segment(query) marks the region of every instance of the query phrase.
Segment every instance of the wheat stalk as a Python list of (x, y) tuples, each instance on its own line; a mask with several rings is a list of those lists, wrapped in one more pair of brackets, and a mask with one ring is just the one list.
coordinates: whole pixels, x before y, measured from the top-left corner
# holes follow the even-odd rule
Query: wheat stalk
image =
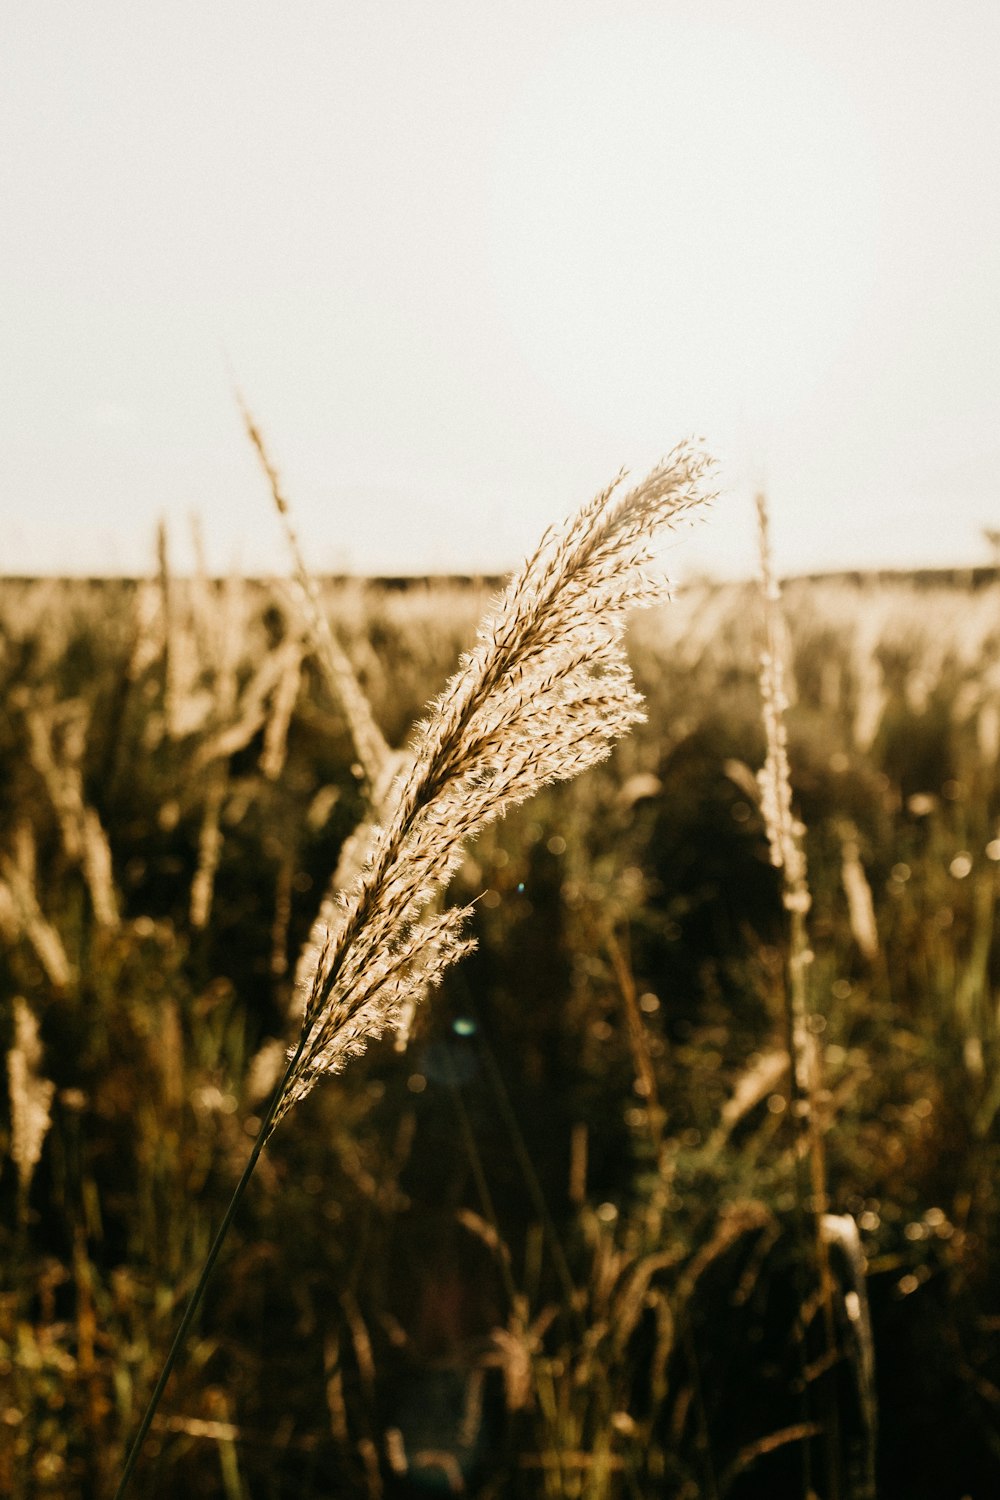
[(603, 758), (616, 738), (642, 717), (641, 699), (635, 688), (622, 641), (627, 611), (663, 599), (666, 583), (650, 574), (655, 537), (704, 505), (710, 461), (689, 444), (680, 445), (634, 489), (623, 492), (621, 477), (561, 527), (550, 530), (483, 622), (474, 648), (418, 730), (408, 767), (400, 773), (386, 802), (385, 824), (375, 832), (365, 865), (342, 902), (338, 920), (304, 971), (300, 1037), (263, 1118), (251, 1155), (206, 1259), (124, 1468), (115, 1499), (120, 1500), (243, 1193), (274, 1126), (323, 1074), (338, 1071), (346, 1060), (396, 1021), (402, 1009), (472, 946), (465, 929), (470, 907), (426, 913), (455, 870), (465, 843), (488, 823), (544, 785), (574, 775)]

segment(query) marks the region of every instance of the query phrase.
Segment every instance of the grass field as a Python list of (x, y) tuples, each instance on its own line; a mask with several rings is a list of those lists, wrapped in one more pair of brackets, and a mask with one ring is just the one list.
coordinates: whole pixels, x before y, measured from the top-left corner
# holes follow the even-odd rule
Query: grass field
[[(766, 755), (759, 678), (763, 610), (755, 586), (693, 586), (635, 621), (628, 648), (649, 718), (583, 778), (545, 791), (480, 837), (452, 882), (448, 900), (474, 901), (476, 947), (415, 1016), (409, 1037), (385, 1037), (281, 1121), (248, 1192), (143, 1457), (135, 1494), (261, 1500), (465, 1493), (497, 1497), (801, 1497), (848, 1500), (986, 1500), (1000, 1493), (1000, 950), (995, 939), (1000, 853), (1000, 586), (862, 580), (789, 584), (784, 597), (790, 669), (789, 758), (812, 899), (795, 934), (769, 854), (756, 777)], [(247, 1154), (292, 1031), (294, 968), (346, 839), (367, 814), (363, 767), (283, 585), (174, 579), (164, 565), (158, 582), (5, 581), (0, 594), (0, 1041), (11, 1063), (0, 1133), (0, 1494), (79, 1500), (109, 1497), (183, 1305)], [(389, 747), (400, 747), (472, 638), (486, 596), (473, 585), (390, 590), (341, 584), (323, 600)], [(788, 962), (805, 984), (799, 1084), (789, 1081)]]

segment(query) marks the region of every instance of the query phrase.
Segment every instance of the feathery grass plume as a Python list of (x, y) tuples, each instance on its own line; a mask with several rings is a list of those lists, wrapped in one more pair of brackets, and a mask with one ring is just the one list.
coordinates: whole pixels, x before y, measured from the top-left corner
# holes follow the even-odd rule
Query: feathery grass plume
[[(349, 658), (333, 634), (314, 577), (307, 568), (292, 517), (291, 508), (261, 431), (238, 390), (236, 398), (247, 432), (267, 480), (292, 559), (295, 582), (313, 650), (328, 691), (342, 708), (363, 773), (372, 817), (382, 818), (384, 806), (401, 759), (387, 744)], [(316, 955), (325, 945), (330, 928), (339, 920), (339, 894), (351, 884), (361, 871), (364, 855), (372, 836), (373, 823), (366, 818), (345, 840), (296, 969), (296, 988), (302, 990), (308, 982)], [(400, 1007), (398, 1033), (401, 1050), (407, 1045), (413, 1010), (412, 1002)]]
[(45, 1137), (51, 1124), (50, 1109), (55, 1086), (39, 1073), (42, 1053), (37, 1020), (24, 998), (14, 997), (14, 1039), (7, 1058), (11, 1119), (10, 1153), (17, 1169), (21, 1203), (25, 1202), (35, 1168), (40, 1158)]
[[(365, 779), (371, 818), (380, 819), (401, 759), (387, 744), (351, 662), (334, 635), (322, 603), (316, 581), (306, 565), (292, 517), (291, 508), (261, 431), (238, 390), (236, 397), (247, 433), (267, 480), (292, 559), (294, 578), (313, 650), (328, 691), (343, 711)], [(339, 894), (352, 884), (361, 871), (366, 850), (372, 839), (373, 822), (367, 817), (345, 839), (339, 859), (325, 891), (296, 970), (296, 989), (301, 992), (308, 984), (316, 956), (325, 945), (330, 929), (339, 921)], [(412, 999), (400, 1006), (397, 1022), (398, 1047), (406, 1050), (416, 1002)]]
[(121, 1500), (243, 1194), (274, 1126), (324, 1073), (334, 1072), (395, 1021), (401, 1008), (472, 946), (463, 931), (470, 907), (426, 913), (458, 864), (464, 844), (485, 825), (550, 781), (570, 778), (607, 755), (613, 742), (643, 715), (622, 643), (627, 610), (663, 599), (666, 584), (650, 574), (656, 536), (704, 506), (711, 461), (686, 442), (678, 447), (635, 488), (622, 494), (620, 478), (560, 527), (550, 530), (481, 625), (477, 642), (417, 733), (411, 760), (393, 788), (384, 826), (376, 833), (363, 871), (343, 901), (340, 918), (307, 974), (299, 1040), (266, 1109), (250, 1156), (217, 1231), (124, 1465), (115, 1500)]
[[(767, 502), (762, 493), (756, 497), (758, 527), (760, 578), (763, 593), (765, 642), (761, 658), (760, 683), (767, 751), (765, 763), (758, 778), (772, 865), (781, 871), (782, 899), (789, 921), (786, 961), (786, 1015), (790, 1061), (792, 1116), (801, 1124), (800, 1153), (808, 1158), (815, 1267), (818, 1278), (827, 1355), (834, 1358), (837, 1348), (834, 1290), (827, 1242), (821, 1229), (828, 1202), (825, 1137), (829, 1122), (821, 1113), (818, 1102), (822, 1096), (821, 1055), (810, 1026), (808, 972), (813, 958), (805, 922), (811, 905), (803, 840), (805, 828), (793, 813), (786, 719), (785, 659), (788, 648), (780, 588), (773, 569)], [(828, 1481), (831, 1495), (840, 1493), (836, 1434), (840, 1417), (833, 1397), (824, 1424)], [(806, 1218), (806, 1197), (797, 1173), (797, 1206), (803, 1234)], [(803, 1446), (804, 1488), (810, 1489), (808, 1448)], [(807, 1386), (803, 1379), (803, 1409), (808, 1416)]]
[(772, 865), (781, 872), (781, 895), (790, 923), (787, 961), (793, 1083), (803, 1112), (810, 1116), (815, 1084), (816, 1045), (808, 1027), (807, 971), (812, 959), (805, 923), (811, 904), (803, 842), (804, 828), (793, 812), (786, 718), (788, 698), (785, 686), (786, 628), (782, 611), (780, 588), (773, 570), (767, 504), (763, 493), (756, 496), (760, 577), (764, 606), (764, 645), (760, 665), (760, 686), (767, 755), (757, 779)]
[(618, 480), (562, 527), (550, 531), (479, 628), (478, 640), (417, 734), (411, 761), (393, 788), (390, 808), (355, 886), (343, 901), (341, 918), (305, 978), (303, 1029), (276, 1118), (307, 1094), (320, 1074), (336, 1071), (372, 1037), (395, 1023), (401, 1008), (423, 985), (433, 982), (471, 946), (464, 933), (469, 907), (424, 917), (425, 908), (453, 874), (465, 843), (480, 829), (551, 781), (571, 778), (608, 754), (612, 743), (642, 717), (641, 699), (634, 686), (622, 641), (627, 609), (662, 599), (664, 585), (649, 574), (653, 536), (702, 504), (709, 461), (683, 444), (634, 489), (622, 496)]
[[(306, 565), (292, 517), (291, 508), (261, 432), (239, 390), (236, 398), (244, 424), (270, 489), (291, 556), (295, 584), (313, 652), (329, 693), (341, 705), (363, 774), (371, 816), (377, 818), (399, 764), (399, 758), (388, 746), (350, 661), (333, 634), (315, 580)], [(360, 873), (366, 848), (371, 840), (372, 822), (366, 817), (345, 839), (338, 862), (330, 878), (296, 968), (296, 991), (301, 991), (307, 984), (316, 960), (339, 916), (338, 896)], [(402, 1050), (408, 1041), (410, 1015), (405, 1006), (401, 1011), (399, 1034)], [(266, 741), (260, 768), (269, 776), (277, 762)], [(268, 726), (275, 740), (279, 732), (277, 702)]]
[(761, 657), (760, 682), (767, 751), (765, 764), (758, 777), (762, 812), (764, 816), (772, 865), (782, 871), (782, 896), (785, 907), (791, 913), (806, 916), (811, 905), (802, 840), (804, 829), (793, 813), (785, 715), (788, 708), (785, 674), (787, 644), (780, 590), (773, 568), (766, 498), (761, 493), (756, 500), (758, 524), (760, 576), (764, 600), (765, 646)]
[(368, 702), (346, 654), (335, 638), (323, 607), (315, 580), (307, 568), (277, 470), (270, 457), (262, 435), (241, 393), (237, 391), (236, 398), (248, 436), (257, 454), (281, 522), (293, 561), (295, 578), (319, 666), (330, 692), (342, 707), (366, 778), (373, 791), (381, 785), (384, 773), (392, 758), (391, 752), (375, 720)]

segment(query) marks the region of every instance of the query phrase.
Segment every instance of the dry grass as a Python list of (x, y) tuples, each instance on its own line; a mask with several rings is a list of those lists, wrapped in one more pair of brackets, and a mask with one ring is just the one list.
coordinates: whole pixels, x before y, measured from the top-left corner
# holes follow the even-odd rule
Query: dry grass
[(657, 534), (703, 505), (708, 461), (688, 448), (679, 448), (637, 488), (620, 495), (614, 485), (542, 542), (480, 627), (476, 646), (437, 702), (385, 804), (385, 824), (373, 837), (361, 874), (344, 901), (340, 918), (302, 978), (304, 1019), (301, 1039), (275, 1119), (309, 1091), (319, 1074), (335, 1072), (373, 1036), (398, 1023), (408, 1004), (470, 947), (464, 932), (471, 910), (455, 908), (423, 918), (426, 907), (447, 885), (469, 840), (490, 823), (549, 783), (574, 777), (607, 755), (611, 744), (642, 716), (622, 642), (627, 610), (660, 599), (665, 587), (647, 574)]
[[(253, 1149), (210, 1248), (124, 1465), (115, 1500), (123, 1497), (233, 1219), (271, 1131), (323, 1074), (334, 1073), (388, 1027), (399, 1026), (412, 1006), (472, 944), (464, 932), (472, 908), (430, 909), (458, 867), (464, 846), (482, 828), (551, 782), (569, 779), (607, 756), (611, 743), (643, 716), (622, 643), (627, 610), (662, 597), (665, 585), (649, 575), (657, 534), (703, 506), (710, 460), (682, 444), (636, 488), (621, 494), (620, 479), (561, 527), (547, 534), (480, 628), (476, 645), (435, 705), (384, 804), (386, 825), (374, 831), (361, 873), (343, 899), (339, 920), (304, 973), (300, 1038), (262, 1120)], [(206, 926), (221, 846), (219, 823), (226, 774), (216, 770), (204, 812), (190, 914), (193, 929)], [(322, 661), (335, 664), (333, 632), (318, 619), (318, 595), (305, 572), (287, 508), (258, 431), (247, 417), (249, 433), (261, 458), (289, 537)], [(348, 665), (336, 684), (356, 741), (364, 753), (375, 748), (357, 706), (360, 691)], [(160, 547), (161, 590), (169, 637), (172, 595), (162, 531)], [(241, 748), (246, 714), (221, 735), (227, 755)], [(236, 709), (235, 680), (230, 672), (224, 709)], [(377, 785), (384, 766), (369, 763), (369, 783)], [(255, 679), (247, 693), (256, 702)]]
[[(440, 910), (399, 933), (400, 953), (426, 923), (466, 910), (479, 950), (419, 1016), (406, 1054), (379, 1045), (282, 1122), (226, 1247), (225, 1267), (150, 1439), (149, 1495), (368, 1496), (434, 1479), (486, 1496), (800, 1495), (803, 1449), (822, 1496), (868, 1494), (877, 1404), (879, 1492), (888, 1500), (991, 1493), (995, 1387), (1000, 1043), (996, 1022), (998, 594), (839, 584), (784, 589), (788, 803), (809, 869), (807, 1039), (819, 1065), (810, 1116), (824, 1125), (826, 1207), (805, 1181), (806, 1233), (798, 1225), (796, 1169), (813, 1148), (787, 1098), (783, 1002), (789, 930), (752, 768), (767, 760), (747, 591), (697, 588), (636, 618), (628, 649), (647, 718), (582, 779), (542, 789), (463, 849)], [(0, 977), (11, 1004), (4, 1049), (16, 1051), (14, 999), (23, 995), (40, 1028), (36, 1083), (55, 1083), (15, 1246), (17, 1164), (0, 1177), (9, 1212), (0, 1224), (0, 1380), (10, 1379), (0, 1452), (0, 1490), (57, 1500), (108, 1493), (186, 1292), (283, 1064), (282, 1031), (294, 1014), (292, 972), (348, 833), (371, 813), (350, 725), (319, 667), (312, 633), (277, 587), (171, 578), (128, 592), (27, 584), (0, 597), (0, 767), (11, 793), (0, 813)], [(445, 693), (444, 719), (457, 723), (447, 678), (463, 648), (460, 685), (493, 648), (472, 638), (482, 601), (471, 592), (321, 590), (317, 595), (394, 754), (430, 688)], [(522, 732), (525, 704), (501, 675), (491, 713), (468, 712), (451, 737), (416, 731), (396, 797), (426, 778), (445, 816), (469, 790), (455, 770), (470, 745), (491, 777), (491, 733)], [(219, 772), (218, 845), (207, 924), (192, 925), (189, 903), (211, 777)], [(102, 921), (77, 831), (81, 806), (100, 818), (119, 923)], [(795, 1262), (817, 1263), (816, 1219), (832, 1275), (833, 1342), (814, 1282), (795, 1292)], [(803, 1325), (811, 1409), (802, 1417), (794, 1334)], [(833, 1391), (841, 1427), (836, 1474), (828, 1472)], [(401, 802), (385, 806), (382, 837), (406, 825)], [(47, 770), (27, 708), (42, 716), (52, 764)], [(593, 688), (632, 712), (616, 675)], [(440, 1416), (443, 1389), (455, 1392), (455, 1428)], [(397, 843), (432, 836), (418, 815)]]

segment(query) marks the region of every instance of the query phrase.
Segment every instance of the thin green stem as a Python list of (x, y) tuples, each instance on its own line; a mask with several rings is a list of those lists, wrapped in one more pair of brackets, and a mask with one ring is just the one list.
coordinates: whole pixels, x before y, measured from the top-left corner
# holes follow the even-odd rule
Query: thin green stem
[(114, 1500), (123, 1500), (146, 1438), (174, 1367), (182, 1350), (207, 1286), (209, 1279), (238, 1208), (269, 1135), (271, 1126), (293, 1072), (301, 1057), (308, 1033), (304, 1027), (297, 1048), (273, 1094), (256, 1136), (251, 1153), (209, 1250), (141, 1422), (128, 1454)]

